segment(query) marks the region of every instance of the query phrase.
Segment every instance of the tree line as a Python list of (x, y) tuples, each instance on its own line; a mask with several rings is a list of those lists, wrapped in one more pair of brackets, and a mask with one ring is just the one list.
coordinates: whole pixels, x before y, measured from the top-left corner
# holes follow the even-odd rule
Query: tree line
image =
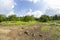
[(60, 15), (48, 16), (50, 15), (42, 15), (41, 17), (37, 18), (32, 15), (31, 16), (27, 15), (22, 17), (18, 17), (15, 15), (11, 15), (7, 17), (8, 16), (4, 15), (0, 14), (0, 22), (7, 21), (21, 21), (25, 22), (34, 21), (45, 22), (49, 21), (60, 20)]

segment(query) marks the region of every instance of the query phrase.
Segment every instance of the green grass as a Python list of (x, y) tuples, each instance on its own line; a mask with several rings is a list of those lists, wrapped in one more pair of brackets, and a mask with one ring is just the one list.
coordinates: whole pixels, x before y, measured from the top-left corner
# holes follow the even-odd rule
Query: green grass
[(27, 22), (19, 21), (3, 21), (5, 22), (1, 22), (0, 24), (5, 25), (13, 25), (11, 24), (19, 25), (30, 24), (35, 24), (37, 23), (40, 24), (38, 23), (43, 24), (56, 24), (58, 22), (54, 21), (43, 22), (31, 21)]
[(51, 37), (56, 37), (56, 38), (60, 37), (60, 26), (42, 26), (41, 29), (41, 31), (45, 32), (49, 32), (51, 35)]
[(58, 22), (53, 21), (49, 21), (47, 22), (40, 22), (38, 23), (47, 24), (56, 24)]
[(50, 30), (51, 27), (49, 26), (43, 26), (42, 28), (41, 26), (41, 31), (46, 31)]
[(60, 34), (60, 26), (55, 26), (54, 28), (53, 26), (51, 33), (54, 34)]
[(26, 22), (20, 21), (3, 21), (5, 22), (1, 22), (0, 24), (5, 25), (14, 25), (12, 24), (19, 25), (30, 24), (32, 24), (36, 22), (36, 21), (31, 22), (33, 21)]

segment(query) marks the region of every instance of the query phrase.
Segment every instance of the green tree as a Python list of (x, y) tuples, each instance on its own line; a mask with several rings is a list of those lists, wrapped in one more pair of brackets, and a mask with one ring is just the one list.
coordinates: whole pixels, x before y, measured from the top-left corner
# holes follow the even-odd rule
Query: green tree
[(17, 21), (23, 21), (24, 19), (24, 17), (17, 17)]
[(12, 15), (8, 16), (8, 21), (16, 21), (17, 19), (16, 15)]
[(53, 20), (58, 20), (58, 15), (54, 15), (53, 18)]
[(32, 16), (28, 16), (28, 15), (24, 17), (24, 21), (26, 22), (30, 21), (34, 21), (35, 20), (33, 14)]
[(47, 15), (42, 15), (39, 19), (39, 21), (44, 22), (46, 22), (50, 20), (50, 17)]
[(6, 21), (6, 16), (1, 14), (0, 15), (0, 22), (5, 21)]

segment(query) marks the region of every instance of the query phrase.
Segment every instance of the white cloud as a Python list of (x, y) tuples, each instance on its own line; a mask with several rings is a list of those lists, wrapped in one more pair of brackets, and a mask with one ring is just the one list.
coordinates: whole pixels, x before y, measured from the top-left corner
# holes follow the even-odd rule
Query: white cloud
[(13, 9), (15, 5), (15, 4), (14, 0), (0, 0), (0, 13), (3, 14), (7, 14), (11, 13), (11, 12)]
[(34, 3), (40, 2), (39, 1), (41, 0), (27, 0)]
[(33, 12), (31, 8), (30, 11), (25, 14), (28, 15), (33, 15), (33, 16), (38, 18), (45, 13), (40, 12), (42, 11), (37, 10)]
[(46, 14), (51, 15), (60, 14), (60, 0), (43, 0), (44, 7), (46, 7), (44, 11), (45, 11)]
[(7, 14), (7, 16), (16, 14), (13, 12), (15, 11), (9, 11), (11, 12)]
[(50, 15), (51, 17), (51, 15), (60, 14), (60, 9), (50, 9), (52, 8), (46, 10), (46, 14)]
[(52, 9), (59, 8), (60, 10), (60, 0), (44, 0), (45, 4), (49, 7), (54, 8)]

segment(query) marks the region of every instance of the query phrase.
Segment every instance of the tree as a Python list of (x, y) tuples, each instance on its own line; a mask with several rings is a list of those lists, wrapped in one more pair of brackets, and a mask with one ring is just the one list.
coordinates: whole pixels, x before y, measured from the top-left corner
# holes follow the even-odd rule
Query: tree
[(16, 21), (17, 19), (16, 15), (12, 15), (8, 16), (8, 21)]
[(5, 21), (6, 21), (6, 16), (1, 14), (0, 15), (0, 22)]
[(58, 20), (60, 20), (60, 13), (58, 16)]
[(39, 21), (39, 18), (35, 18), (35, 21)]
[(58, 20), (58, 15), (54, 15), (53, 18), (53, 20)]
[(39, 19), (39, 21), (44, 22), (46, 22), (50, 20), (50, 17), (47, 15), (42, 15)]
[(17, 20), (15, 21), (23, 21), (24, 19), (24, 17), (17, 17)]
[(30, 21), (34, 21), (35, 20), (33, 14), (32, 16), (28, 16), (28, 15), (24, 17), (24, 21), (26, 22)]
[(24, 17), (20, 17), (20, 21), (24, 21)]

